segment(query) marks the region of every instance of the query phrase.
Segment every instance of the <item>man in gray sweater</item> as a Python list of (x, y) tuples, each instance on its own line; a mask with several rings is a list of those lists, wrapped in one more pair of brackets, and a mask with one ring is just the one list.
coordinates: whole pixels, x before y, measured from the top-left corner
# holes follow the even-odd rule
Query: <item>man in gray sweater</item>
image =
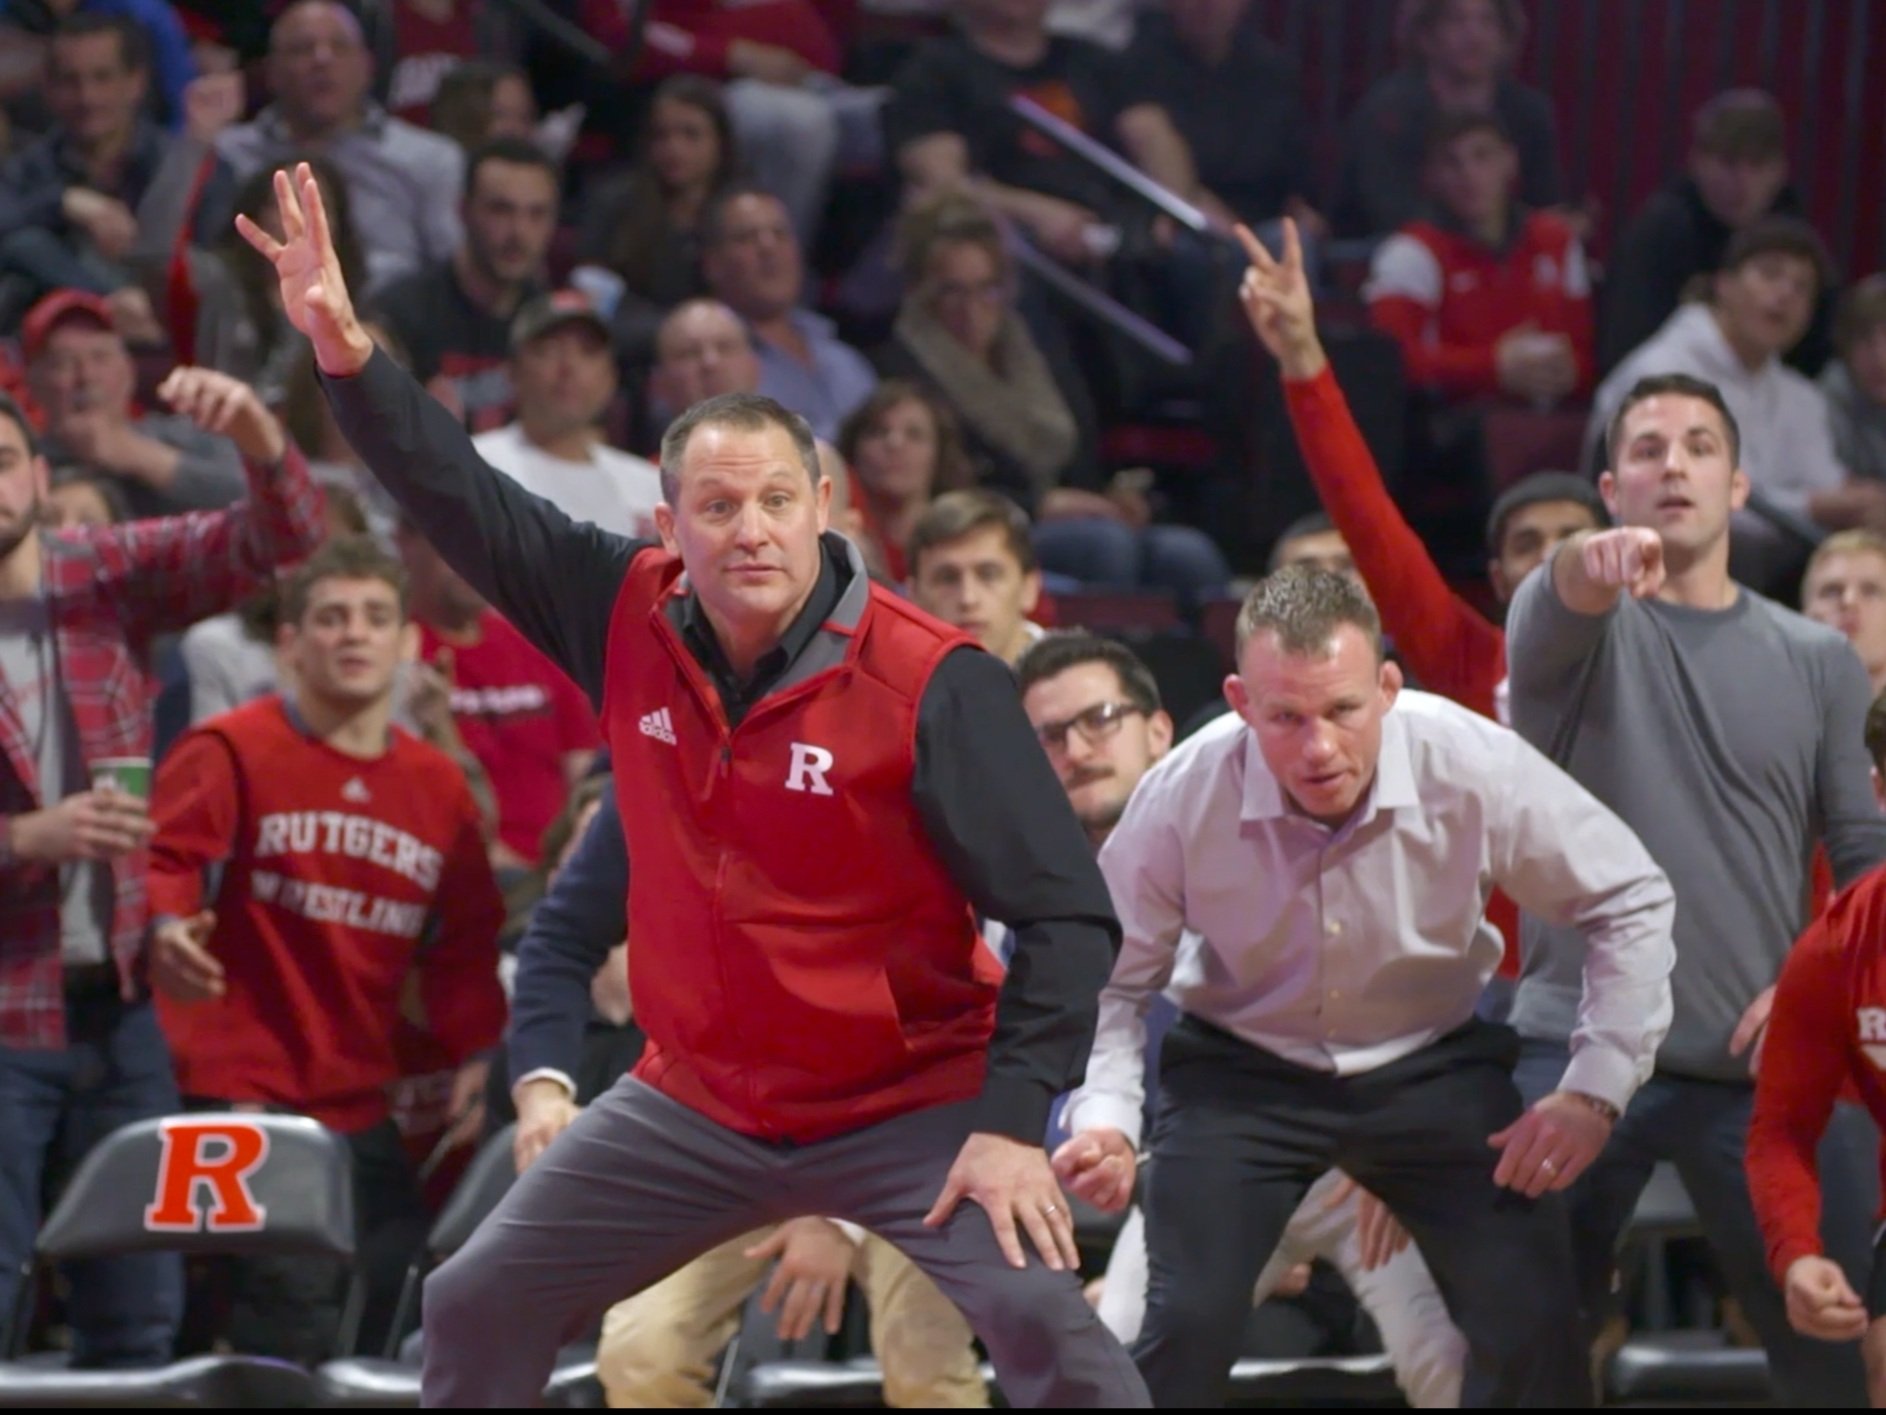
[[(1858, 659), (1840, 636), (1735, 584), (1728, 571), (1730, 517), (1748, 498), (1738, 426), (1714, 385), (1682, 374), (1645, 378), (1627, 392), (1609, 429), (1601, 490), (1618, 528), (1576, 535), (1520, 587), (1506, 621), (1514, 726), (1626, 820), (1669, 875), (1677, 895), (1675, 1017), (1651, 1080), (1636, 1094), (1603, 1155), (1574, 1189), (1572, 1210), (1588, 1319), (1601, 1317), (1615, 1244), (1656, 1161), (1675, 1162), (1731, 1288), (1766, 1344), (1779, 1399), (1804, 1406), (1866, 1403), (1858, 1346), (1829, 1347), (1794, 1334), (1766, 1267), (1742, 1164), (1761, 1034), (1782, 960), (1805, 921), (1810, 856), (1822, 839), (1841, 885), (1886, 858), (1886, 827), (1872, 799), (1862, 735), (1870, 690)], [(1525, 920), (1525, 964), (1512, 1019), (1527, 1044), (1518, 1079), (1528, 1101), (1557, 1082), (1573, 1030), (1583, 957), (1576, 934)], [(1870, 1137), (1839, 1121), (1822, 1158), (1829, 1254), (1847, 1263), (1851, 1281), (1865, 1281), (1872, 1185)]]

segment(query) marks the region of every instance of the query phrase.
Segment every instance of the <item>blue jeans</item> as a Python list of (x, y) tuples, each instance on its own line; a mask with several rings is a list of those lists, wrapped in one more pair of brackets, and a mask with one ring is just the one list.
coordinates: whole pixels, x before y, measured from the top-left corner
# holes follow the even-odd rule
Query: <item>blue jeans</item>
[[(1859, 1343), (1825, 1343), (1795, 1333), (1787, 1321), (1783, 1295), (1769, 1274), (1763, 1241), (1749, 1195), (1744, 1158), (1753, 1097), (1752, 1085), (1692, 1080), (1658, 1073), (1638, 1091), (1600, 1158), (1569, 1192), (1583, 1310), (1594, 1328), (1605, 1312), (1615, 1251), (1656, 1162), (1674, 1163), (1730, 1290), (1764, 1342), (1779, 1404), (1808, 1407), (1867, 1405), (1866, 1389)], [(1825, 1250), (1862, 1289), (1872, 1266), (1871, 1222), (1877, 1200), (1876, 1135), (1863, 1110), (1839, 1104), (1819, 1151)], [(1526, 1039), (1515, 1077), (1527, 1105), (1557, 1088), (1568, 1053), (1562, 1044)]]
[[(62, 1049), (0, 1048), (0, 1300), (0, 1350), (6, 1350), (22, 1267), (29, 1261), (41, 1215), (41, 1191), (49, 1161), (69, 1171), (103, 1137), (126, 1123), (177, 1112), (179, 1104), (169, 1053), (153, 1008), (147, 1002), (127, 1006), (108, 994), (67, 1001), (68, 1044)], [(175, 1254), (143, 1254), (75, 1263), (67, 1268), (74, 1366), (104, 1368), (162, 1364), (170, 1360), (183, 1305), (182, 1265)]]
[(1222, 553), (1208, 535), (1188, 526), (1157, 524), (1138, 530), (1101, 516), (1042, 522), (1033, 527), (1033, 541), (1043, 569), (1093, 588), (1112, 590), (1170, 589), (1185, 611), (1223, 593), (1230, 572)]

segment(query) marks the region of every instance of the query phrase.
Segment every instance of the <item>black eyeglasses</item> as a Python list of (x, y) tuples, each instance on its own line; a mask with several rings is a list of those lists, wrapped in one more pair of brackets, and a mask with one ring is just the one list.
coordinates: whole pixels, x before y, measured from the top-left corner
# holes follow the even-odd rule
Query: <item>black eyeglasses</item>
[(1089, 746), (1097, 746), (1113, 736), (1127, 718), (1145, 711), (1134, 704), (1116, 701), (1098, 704), (1062, 722), (1042, 724), (1036, 728), (1036, 734), (1045, 749), (1052, 752), (1064, 751), (1070, 730), (1077, 730)]

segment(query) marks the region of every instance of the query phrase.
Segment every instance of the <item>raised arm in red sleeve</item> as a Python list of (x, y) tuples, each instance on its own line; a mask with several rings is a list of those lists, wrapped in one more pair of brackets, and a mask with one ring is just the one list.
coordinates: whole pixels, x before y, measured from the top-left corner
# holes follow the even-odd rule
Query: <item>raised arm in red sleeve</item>
[(1763, 1046), (1747, 1149), (1747, 1167), (1751, 1194), (1775, 1280), (1784, 1284), (1788, 1268), (1797, 1258), (1822, 1254), (1817, 1149), (1848, 1071), (1848, 1036), (1852, 1022), (1844, 941), (1856, 922), (1877, 922), (1877, 910), (1850, 907), (1856, 900), (1841, 901), (1809, 926), (1783, 965)]
[(1491, 718), (1495, 716), (1495, 690), (1506, 674), (1502, 631), (1450, 589), (1421, 539), (1402, 516), (1389, 493), (1330, 367), (1310, 379), (1284, 382), (1286, 402), (1300, 448), (1323, 505), (1347, 543), (1364, 582), (1380, 608), (1385, 629), (1422, 686)]
[(239, 811), (239, 791), (234, 760), (220, 735), (199, 730), (182, 737), (158, 768), (152, 790), (151, 812), (156, 831), (151, 843), (148, 886), (153, 915), (185, 918), (203, 907), (205, 869), (228, 859), (234, 847)]
[(497, 972), (498, 954), (496, 941), (504, 919), (504, 904), (489, 865), (475, 804), (461, 782), (458, 789), (464, 797), (460, 831), (443, 865), (436, 897), (437, 931), (418, 959), (420, 995), (428, 1029), (439, 1041), (455, 1066), (498, 1043), (508, 1014)]

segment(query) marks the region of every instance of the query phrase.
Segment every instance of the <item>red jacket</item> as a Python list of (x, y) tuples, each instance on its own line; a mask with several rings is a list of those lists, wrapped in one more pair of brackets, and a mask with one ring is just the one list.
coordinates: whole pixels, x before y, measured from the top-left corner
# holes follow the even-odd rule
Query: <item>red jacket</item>
[(1423, 220), (1411, 223), (1382, 244), (1376, 254), (1366, 294), (1373, 323), (1399, 342), (1410, 383), (1455, 398), (1500, 396), (1494, 353), (1501, 336), (1530, 323), (1543, 333), (1562, 333), (1570, 340), (1578, 366), (1577, 395), (1589, 395), (1594, 381), (1594, 328), (1590, 280), (1582, 247), (1568, 224), (1551, 213), (1532, 212), (1504, 248), (1492, 249), (1470, 236)]
[[(1766, 1244), (1769, 1265), (1779, 1283), (1795, 1259), (1822, 1253), (1817, 1150), (1837, 1097), (1858, 1098), (1879, 1125), (1886, 1126), (1886, 867), (1874, 869), (1843, 892), (1807, 929), (1783, 965), (1764, 1042), (1747, 1145), (1747, 1165), (1751, 1196)], [(1864, 1274), (1849, 1274), (1850, 1281), (1861, 1283)]]
[(731, 732), (713, 684), (681, 638), (680, 562), (653, 548), (633, 560), (614, 608), (603, 711), (632, 868), (629, 913), (631, 991), (649, 1044), (635, 1073), (648, 1084), (731, 1130), (766, 1138), (810, 1142), (927, 1107), (980, 1095), (1002, 973), (979, 939), (970, 906), (931, 844), (911, 794), (919, 703), (938, 662), (969, 640), (875, 586), (848, 596), (782, 681)]
[[(834, 75), (840, 71), (844, 58), (838, 34), (850, 23), (855, 0), (654, 0), (644, 34), (644, 46), (636, 71), (638, 78), (656, 79), (684, 71), (723, 79), (731, 77), (728, 53), (737, 40), (769, 45), (795, 53), (813, 68)], [(586, 31), (620, 53), (630, 40), (620, 0), (583, 0), (581, 18)]]
[[(1300, 449), (1323, 506), (1347, 544), (1361, 578), (1380, 609), (1384, 629), (1421, 686), (1490, 718), (1504, 721), (1499, 689), (1506, 679), (1504, 632), (1451, 590), (1425, 546), (1394, 503), (1329, 366), (1314, 378), (1284, 383), (1286, 404)], [(1493, 894), (1487, 913), (1506, 941), (1501, 976), (1519, 976), (1518, 910), (1503, 893)]]
[(183, 1094), (289, 1106), (344, 1132), (363, 1130), (387, 1115), (385, 1087), (401, 1074), (393, 1045), (403, 989), (415, 968), (427, 1022), (455, 1063), (497, 1043), (506, 1017), (495, 943), (504, 909), (484, 851), (477, 810), (457, 766), (442, 753), (395, 728), (390, 748), (375, 760), (346, 756), (298, 728), (278, 697), (266, 697), (210, 720), (182, 738), (160, 769), (153, 793), (151, 892), (154, 913), (183, 917), (204, 906), (203, 873), (221, 866), (210, 949), (225, 968), (227, 992), (217, 1000), (183, 1005), (158, 997)]

